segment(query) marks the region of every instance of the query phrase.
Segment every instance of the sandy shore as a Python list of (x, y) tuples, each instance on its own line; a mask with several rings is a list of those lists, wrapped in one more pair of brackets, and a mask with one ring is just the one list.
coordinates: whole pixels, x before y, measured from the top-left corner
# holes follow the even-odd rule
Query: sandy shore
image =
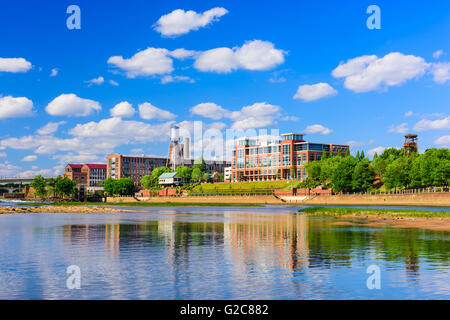
[(105, 208), (101, 207), (89, 206), (40, 206), (32, 207), (25, 206), (21, 207), (0, 207), (0, 214), (30, 213), (101, 213), (124, 212), (134, 212), (133, 210), (117, 209)]
[(336, 217), (339, 221), (332, 223), (334, 225), (340, 225), (357, 226), (370, 227), (383, 228), (387, 227), (396, 228), (416, 228), (443, 231), (450, 231), (450, 218), (442, 218), (438, 217), (432, 218), (410, 217), (393, 217), (381, 215), (379, 216), (350, 214)]

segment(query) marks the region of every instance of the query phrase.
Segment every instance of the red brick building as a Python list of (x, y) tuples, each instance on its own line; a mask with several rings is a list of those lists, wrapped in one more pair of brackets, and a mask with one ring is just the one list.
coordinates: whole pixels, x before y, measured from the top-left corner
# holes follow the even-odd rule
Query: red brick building
[(68, 164), (65, 169), (64, 173), (67, 177), (73, 181), (77, 182), (77, 185), (80, 185), (88, 187), (96, 187), (99, 183), (99, 182), (103, 183), (106, 178), (106, 172), (107, 168), (106, 164)]
[(82, 172), (86, 173), (87, 180), (86, 181), (86, 185), (90, 187), (95, 187), (101, 185), (103, 185), (104, 180), (106, 179), (107, 173), (107, 165), (105, 164), (84, 164), (81, 169), (81, 173)]
[(82, 164), (68, 164), (65, 168), (64, 175), (66, 175), (70, 180), (74, 181), (79, 185), (86, 185), (87, 181), (87, 174), (81, 170), (83, 166)]
[(150, 175), (152, 171), (156, 168), (170, 165), (169, 164), (169, 159), (166, 157), (146, 156), (129, 156), (118, 154), (111, 154), (107, 156), (107, 177), (110, 177), (114, 179), (127, 178), (131, 178), (136, 186), (140, 186), (142, 177), (146, 175)]
[(246, 137), (238, 139), (235, 148), (233, 151), (231, 182), (246, 181), (260, 181), (297, 179), (302, 180), (307, 177), (305, 166), (309, 161), (313, 161), (320, 160), (324, 152), (328, 155), (331, 151), (334, 155), (341, 154), (345, 154), (349, 146), (319, 143), (312, 143), (304, 140), (304, 134), (287, 133), (282, 135), (282, 139), (263, 140), (257, 137), (253, 138)]

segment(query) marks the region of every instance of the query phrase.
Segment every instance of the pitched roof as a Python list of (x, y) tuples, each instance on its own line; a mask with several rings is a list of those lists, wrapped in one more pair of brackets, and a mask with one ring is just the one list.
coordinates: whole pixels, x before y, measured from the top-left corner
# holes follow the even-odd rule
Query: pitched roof
[(105, 164), (84, 164), (87, 166), (91, 169), (105, 169), (105, 170), (107, 169), (107, 165)]
[(164, 173), (159, 176), (159, 179), (163, 179), (174, 178), (176, 176), (176, 172), (167, 172), (169, 173)]
[(73, 168), (80, 168), (81, 169), (83, 165), (81, 164), (69, 164), (66, 166), (69, 166)]

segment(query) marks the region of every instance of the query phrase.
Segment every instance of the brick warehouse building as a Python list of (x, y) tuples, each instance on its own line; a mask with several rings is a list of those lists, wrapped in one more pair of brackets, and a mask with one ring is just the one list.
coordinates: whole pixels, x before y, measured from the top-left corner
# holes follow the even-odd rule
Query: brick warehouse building
[(81, 169), (81, 172), (84, 172), (86, 175), (86, 185), (90, 187), (95, 187), (99, 185), (99, 182), (102, 186), (104, 180), (106, 179), (107, 171), (107, 165), (105, 164), (84, 164)]
[(307, 176), (305, 168), (306, 163), (310, 161), (320, 160), (324, 152), (328, 155), (331, 149), (334, 155), (341, 154), (345, 154), (349, 146), (319, 143), (312, 143), (304, 140), (304, 134), (287, 133), (289, 134), (282, 134), (282, 139), (263, 141), (259, 137), (251, 138), (246, 137), (238, 139), (233, 153), (232, 164), (232, 182), (245, 181), (257, 181), (297, 179), (302, 180)]
[(82, 172), (81, 170), (83, 166), (82, 164), (68, 164), (65, 168), (64, 175), (66, 175), (70, 180), (74, 181), (79, 185), (85, 185), (87, 180), (87, 177), (86, 172)]
[(168, 166), (169, 159), (167, 157), (145, 156), (130, 156), (118, 154), (111, 154), (107, 156), (107, 177), (110, 177), (114, 179), (127, 178), (131, 178), (136, 186), (140, 186), (142, 177), (150, 174), (154, 169), (159, 167)]
[(106, 172), (107, 166), (104, 164), (68, 164), (65, 169), (64, 174), (70, 179), (80, 185), (88, 187), (96, 187), (100, 181), (102, 184), (106, 177)]
[[(142, 177), (146, 175), (150, 175), (152, 171), (156, 168), (165, 166), (170, 167), (170, 157), (146, 156), (132, 156), (117, 154), (111, 154), (107, 156), (107, 168), (106, 172), (107, 176), (114, 179), (127, 178), (131, 178), (136, 186), (140, 187)], [(221, 160), (204, 160), (206, 165), (207, 172), (212, 173), (216, 171), (222, 173), (223, 173), (225, 167), (230, 166), (230, 162)], [(181, 165), (189, 167), (193, 166), (195, 161), (192, 159), (182, 159)]]

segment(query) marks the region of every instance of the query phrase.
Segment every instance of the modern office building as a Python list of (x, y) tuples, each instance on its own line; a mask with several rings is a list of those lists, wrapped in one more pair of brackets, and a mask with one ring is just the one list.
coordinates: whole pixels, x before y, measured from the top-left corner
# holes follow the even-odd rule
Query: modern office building
[(324, 152), (328, 155), (330, 151), (335, 155), (340, 154), (344, 154), (350, 146), (308, 142), (304, 140), (304, 134), (287, 133), (289, 134), (282, 134), (282, 139), (262, 139), (258, 137), (252, 138), (245, 137), (236, 140), (236, 145), (233, 151), (232, 164), (232, 182), (245, 181), (255, 181), (284, 180), (297, 179), (302, 180), (306, 178), (306, 174), (305, 165), (310, 161), (320, 160)]
[(106, 179), (107, 165), (105, 164), (84, 164), (81, 169), (81, 173), (82, 172), (86, 173), (86, 186), (91, 187), (96, 187), (102, 185), (104, 180)]

